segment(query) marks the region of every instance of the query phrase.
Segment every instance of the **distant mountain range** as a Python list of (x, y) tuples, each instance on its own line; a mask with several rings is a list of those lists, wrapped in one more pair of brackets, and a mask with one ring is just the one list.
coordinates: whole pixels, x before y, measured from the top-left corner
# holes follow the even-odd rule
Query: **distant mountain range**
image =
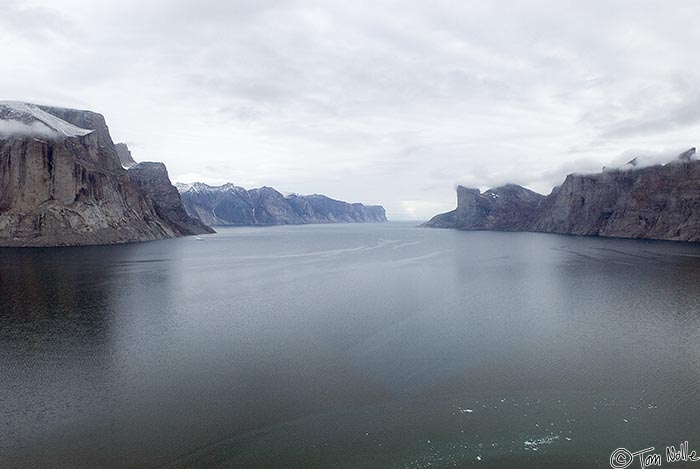
[(332, 199), (322, 195), (284, 195), (271, 187), (263, 187), (249, 190), (230, 184), (219, 186), (210, 186), (202, 183), (184, 184), (176, 183), (186, 210), (192, 216), (211, 226), (227, 225), (246, 226), (296, 224), (329, 223), (386, 222), (385, 208), (379, 206), (366, 206), (360, 203), (349, 203)]
[(525, 231), (599, 236), (700, 242), (700, 161), (695, 159), (695, 148), (691, 148), (667, 164), (639, 168), (636, 157), (623, 168), (607, 170), (596, 174), (569, 174), (563, 184), (545, 196), (519, 186), (511, 184), (483, 192), (459, 186), (457, 190), (457, 208), (453, 211), (437, 215), (423, 226), (469, 230)]

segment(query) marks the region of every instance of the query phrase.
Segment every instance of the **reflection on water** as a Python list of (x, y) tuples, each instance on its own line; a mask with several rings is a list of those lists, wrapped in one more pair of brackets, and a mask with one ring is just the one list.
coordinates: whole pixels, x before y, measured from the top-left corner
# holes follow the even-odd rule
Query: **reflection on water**
[(467, 232), (419, 229), (400, 224), (225, 229), (201, 242), (185, 239), (122, 246), (33, 250), (0, 250), (0, 464), (41, 466), (222, 466), (281, 465), (368, 467), (484, 466), (489, 467), (606, 467), (610, 452), (620, 446), (637, 449), (700, 441), (698, 397), (700, 364), (700, 246), (534, 234)]

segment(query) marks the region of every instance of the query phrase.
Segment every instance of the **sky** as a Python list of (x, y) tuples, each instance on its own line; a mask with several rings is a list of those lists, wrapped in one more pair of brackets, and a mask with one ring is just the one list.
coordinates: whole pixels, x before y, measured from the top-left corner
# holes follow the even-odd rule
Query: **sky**
[(694, 0), (654, 1), (480, 0), (323, 1), (263, 0), (0, 0), (0, 98), (91, 110), (105, 114), (114, 141), (128, 144), (136, 161), (164, 161), (174, 182), (234, 183), (247, 188), (269, 185), (283, 192), (320, 193), (345, 201), (384, 205), (392, 220), (424, 220), (456, 206), (456, 184), (485, 189), (510, 182), (547, 194), (569, 173), (595, 171), (640, 154), (667, 155), (696, 145), (700, 129), (700, 73), (697, 61), (700, 44), (700, 2)]

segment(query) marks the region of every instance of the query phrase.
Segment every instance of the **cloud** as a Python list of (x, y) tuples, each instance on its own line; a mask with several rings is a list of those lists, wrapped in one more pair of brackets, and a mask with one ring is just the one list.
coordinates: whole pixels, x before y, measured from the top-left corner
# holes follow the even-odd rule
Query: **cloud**
[[(60, 11), (48, 5), (33, 5), (30, 1), (5, 0), (2, 5), (2, 15), (0, 15), (0, 29), (10, 34), (21, 38), (25, 41), (34, 42), (43, 42), (65, 36), (73, 27)], [(0, 37), (4, 36), (0, 32)]]
[(114, 139), (140, 142), (133, 155), (138, 160), (164, 160), (174, 179), (277, 186), (280, 190), (302, 193), (326, 192), (335, 198), (385, 204), (391, 218), (425, 218), (453, 207), (456, 182), (484, 188), (512, 181), (546, 193), (569, 172), (598, 170), (632, 147), (652, 151), (693, 145), (700, 129), (700, 96), (694, 89), (700, 74), (693, 65), (700, 33), (693, 20), (700, 15), (700, 4), (691, 0), (677, 0), (671, 8), (661, 0), (576, 1), (572, 0), (418, 1), (379, 0), (373, 3), (301, 0), (230, 1), (30, 0), (9, 2), (0, 19), (0, 52), (5, 62), (0, 87), (12, 99), (93, 109), (106, 115)]
[(25, 137), (29, 136), (45, 138), (49, 139), (58, 137), (57, 133), (45, 125), (39, 122), (26, 123), (18, 120), (0, 120), (0, 139), (4, 139), (12, 137)]
[[(653, 151), (647, 149), (635, 150), (629, 150), (624, 152), (606, 167), (608, 169), (616, 168), (623, 169), (629, 169), (640, 168), (658, 165), (662, 165), (679, 160), (679, 156), (690, 148), (674, 147), (676, 148), (664, 149)], [(694, 154), (690, 156), (694, 159)]]
[(700, 94), (693, 92), (692, 95), (684, 95), (660, 104), (649, 110), (610, 125), (608, 129), (602, 132), (602, 138), (636, 137), (651, 132), (658, 132), (693, 126), (700, 123)]

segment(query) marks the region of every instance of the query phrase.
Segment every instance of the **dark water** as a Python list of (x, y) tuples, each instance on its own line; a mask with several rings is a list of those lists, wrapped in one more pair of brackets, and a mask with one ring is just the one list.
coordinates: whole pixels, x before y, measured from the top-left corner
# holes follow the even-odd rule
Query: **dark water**
[(700, 450), (700, 245), (556, 236), (419, 229), (400, 224), (225, 229), (200, 241), (190, 238), (124, 246), (31, 250), (0, 250), (0, 467), (97, 467), (213, 467), (455, 467), (605, 467), (614, 448), (665, 450), (665, 446), (687, 441)]

